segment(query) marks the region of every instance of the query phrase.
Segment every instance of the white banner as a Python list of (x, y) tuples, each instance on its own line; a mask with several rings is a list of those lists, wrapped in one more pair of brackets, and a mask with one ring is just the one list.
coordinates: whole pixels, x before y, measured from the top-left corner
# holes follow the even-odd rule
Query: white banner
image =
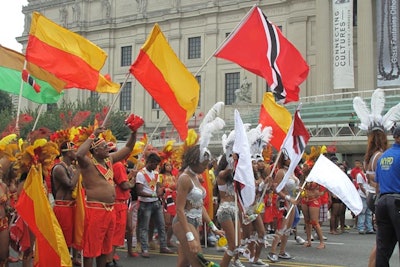
[(333, 9), (332, 7), (333, 13), (333, 52), (333, 89), (341, 89), (354, 88), (354, 74), (353, 51), (353, 0), (332, 0)]
[(377, 36), (377, 43), (376, 47), (377, 51), (377, 87), (394, 86), (400, 86), (400, 68), (399, 64), (400, 58), (400, 51), (399, 46), (400, 42), (399, 25), (399, 0), (381, 0), (376, 2), (376, 16), (377, 28), (376, 32)]

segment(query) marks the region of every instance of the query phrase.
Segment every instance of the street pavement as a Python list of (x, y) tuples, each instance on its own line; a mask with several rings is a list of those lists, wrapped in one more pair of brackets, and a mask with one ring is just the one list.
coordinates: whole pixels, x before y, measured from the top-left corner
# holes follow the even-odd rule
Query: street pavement
[[(312, 242), (312, 247), (306, 248), (301, 245), (296, 244), (293, 236), (290, 236), (286, 250), (293, 258), (289, 260), (281, 260), (275, 264), (268, 261), (267, 255), (271, 248), (262, 249), (261, 259), (272, 267), (278, 266), (297, 267), (365, 267), (368, 265), (368, 260), (371, 249), (374, 247), (376, 235), (360, 235), (356, 229), (351, 228), (345, 233), (338, 235), (333, 235), (329, 234), (329, 224), (327, 221), (322, 227), (324, 235), (328, 238), (326, 242), (326, 249), (316, 249), (319, 242), (317, 240)], [(122, 267), (136, 266), (155, 267), (176, 266), (177, 258), (177, 254), (161, 254), (156, 250), (150, 250), (150, 258), (143, 258), (140, 256), (135, 258), (127, 257), (127, 250), (121, 247), (117, 252), (120, 258), (119, 263)], [(218, 252), (215, 247), (204, 247), (203, 250), (205, 257), (217, 263), (221, 260), (224, 252)], [(400, 266), (399, 255), (399, 249), (396, 245), (390, 266)], [(299, 235), (305, 238), (304, 225), (301, 220), (298, 227)], [(243, 264), (247, 267), (253, 266), (245, 258), (241, 258)], [(352, 226), (353, 222), (350, 215), (346, 217), (346, 224)], [(21, 263), (12, 263), (9, 267), (22, 267)]]

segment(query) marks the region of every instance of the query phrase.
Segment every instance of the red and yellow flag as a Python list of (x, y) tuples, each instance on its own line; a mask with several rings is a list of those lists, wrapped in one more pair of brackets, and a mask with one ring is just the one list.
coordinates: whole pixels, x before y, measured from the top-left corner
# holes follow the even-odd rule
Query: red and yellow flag
[(270, 126), (272, 127), (272, 137), (270, 142), (276, 150), (280, 150), (282, 144), (291, 125), (292, 117), (289, 111), (284, 107), (276, 103), (273, 94), (270, 92), (266, 92), (263, 97), (263, 100), (260, 111), (260, 115), (259, 122), (263, 127)]
[(199, 96), (199, 85), (197, 81), (175, 54), (157, 24), (155, 24), (145, 43), (142, 47), (136, 60), (131, 66), (130, 71), (141, 84), (149, 93), (165, 112), (177, 130), (182, 140), (186, 139), (188, 128), (188, 121), (194, 114), (198, 104)]
[(35, 255), (35, 266), (46, 267), (62, 266), (60, 267), (72, 266), (70, 255), (61, 228), (46, 196), (42, 180), (42, 170), (41, 165), (37, 166), (32, 166), (29, 172), (22, 191), (17, 202), (16, 207), (18, 213), (24, 221), (25, 221), (36, 238)]
[(115, 93), (119, 91), (119, 85), (108, 81), (104, 76), (99, 73), (105, 62), (107, 54), (99, 47), (83, 37), (58, 25), (37, 12), (33, 12), (32, 20), (26, 52), (26, 57), (27, 61), (40, 67), (50, 72), (67, 83), (65, 88), (77, 88), (109, 93)]
[(78, 250), (81, 250), (83, 247), (84, 222), (85, 214), (85, 203), (84, 190), (82, 186), (82, 177), (81, 175), (78, 181), (76, 189), (75, 189), (77, 194), (76, 197), (76, 202), (75, 219), (73, 241), (73, 247)]

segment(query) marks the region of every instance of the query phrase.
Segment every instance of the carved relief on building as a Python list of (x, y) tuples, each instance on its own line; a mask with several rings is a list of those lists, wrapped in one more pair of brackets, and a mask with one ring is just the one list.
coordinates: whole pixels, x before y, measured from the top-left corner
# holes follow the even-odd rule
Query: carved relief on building
[(77, 23), (78, 25), (80, 24), (81, 14), (81, 7), (79, 2), (80, 2), (79, 0), (75, 0), (75, 2), (73, 6), (72, 5), (73, 17), (73, 21)]
[(147, 7), (148, 1), (146, 0), (136, 0), (137, 4), (137, 9), (138, 17), (146, 18), (147, 16)]
[(62, 6), (59, 10), (60, 25), (66, 28), (68, 27), (68, 11), (66, 6)]
[(247, 77), (245, 77), (241, 84), (240, 89), (235, 90), (235, 104), (247, 104), (251, 103), (251, 97), (252, 83), (248, 82)]

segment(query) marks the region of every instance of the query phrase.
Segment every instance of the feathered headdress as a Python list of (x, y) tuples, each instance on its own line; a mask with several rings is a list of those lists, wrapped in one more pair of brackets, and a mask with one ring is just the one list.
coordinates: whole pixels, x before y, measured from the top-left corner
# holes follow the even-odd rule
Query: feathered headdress
[[(227, 135), (228, 134), (223, 134), (222, 139), (222, 145), (223, 151), (227, 160), (229, 161), (233, 153), (233, 147), (235, 139), (235, 130), (233, 130)], [(246, 132), (249, 131), (251, 124), (247, 123), (244, 124), (244, 125)]]
[(200, 137), (199, 141), (200, 151), (200, 160), (201, 162), (205, 160), (205, 156), (208, 155), (209, 159), (210, 159), (211, 154), (207, 147), (214, 132), (222, 129), (225, 125), (224, 120), (217, 116), (224, 105), (224, 102), (217, 102), (208, 112), (202, 121), (199, 127), (199, 131)]
[(46, 139), (36, 139), (33, 144), (27, 142), (23, 142), (20, 146), (20, 151), (16, 155), (17, 161), (14, 167), (21, 172), (28, 172), (32, 165), (42, 164), (43, 172), (47, 175), (47, 173), (53, 165), (55, 159), (59, 153), (59, 148), (57, 144), (51, 141), (47, 141)]
[(247, 135), (250, 147), (250, 151), (251, 155), (261, 154), (264, 148), (269, 142), (271, 140), (272, 134), (272, 127), (264, 127), (264, 129), (262, 129), (262, 125), (258, 124), (255, 128), (251, 129), (247, 132)]
[(371, 99), (371, 113), (367, 106), (367, 105), (361, 97), (355, 97), (353, 100), (353, 107), (359, 118), (361, 123), (359, 126), (360, 129), (368, 131), (380, 130), (383, 131), (388, 130), (386, 131), (390, 131), (396, 121), (400, 120), (400, 103), (390, 108), (388, 112), (383, 116), (381, 114), (384, 108), (385, 102), (384, 91), (378, 87), (373, 93)]

